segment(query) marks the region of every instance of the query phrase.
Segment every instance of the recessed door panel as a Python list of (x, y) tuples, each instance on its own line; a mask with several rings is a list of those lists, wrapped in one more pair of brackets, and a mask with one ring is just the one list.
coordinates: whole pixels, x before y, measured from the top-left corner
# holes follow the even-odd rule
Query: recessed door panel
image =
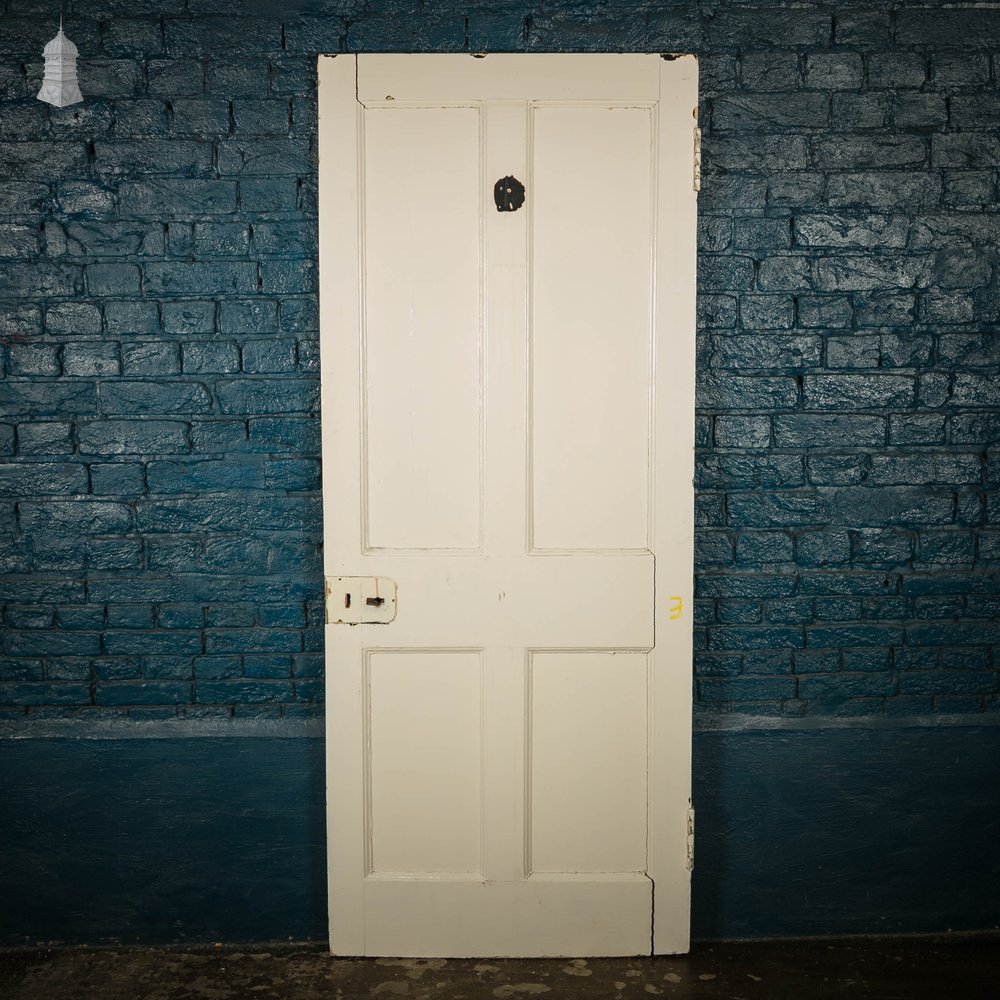
[(531, 371), (533, 547), (544, 549), (587, 549), (646, 548), (648, 536), (653, 227), (653, 119), (652, 108), (541, 106), (534, 110), (532, 137)]
[(368, 689), (369, 805), (371, 840), (371, 871), (415, 874), (479, 872), (481, 853), (481, 789), (480, 776), (481, 704), (481, 656), (475, 651), (401, 651), (372, 652), (368, 658)]
[(481, 471), (481, 219), (480, 116), (477, 108), (374, 108), (364, 112), (364, 269), (365, 509), (366, 547), (396, 549), (478, 549), (480, 543)]
[(615, 651), (567, 652), (534, 652), (531, 657), (530, 706), (531, 872), (644, 872), (646, 864), (647, 654)]

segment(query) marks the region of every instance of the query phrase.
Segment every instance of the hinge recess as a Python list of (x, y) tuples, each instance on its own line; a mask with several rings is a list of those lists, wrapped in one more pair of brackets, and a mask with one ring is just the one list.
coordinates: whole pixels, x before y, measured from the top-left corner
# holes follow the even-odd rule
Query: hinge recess
[(695, 813), (694, 809), (689, 807), (687, 811), (687, 831), (686, 838), (687, 868), (689, 871), (693, 870), (694, 862), (694, 841), (695, 819)]
[(702, 132), (700, 128), (696, 126), (693, 130), (693, 188), (695, 192), (699, 192), (701, 188)]

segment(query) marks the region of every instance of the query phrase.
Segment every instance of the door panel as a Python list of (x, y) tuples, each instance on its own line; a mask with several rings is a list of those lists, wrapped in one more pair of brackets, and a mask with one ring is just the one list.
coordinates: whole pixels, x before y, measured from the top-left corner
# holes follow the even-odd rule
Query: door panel
[(479, 651), (373, 651), (368, 658), (368, 728), (371, 873), (391, 872), (413, 874), (481, 872), (481, 655)]
[(646, 856), (647, 654), (634, 651), (533, 651), (530, 656), (530, 779), (531, 783), (530, 872), (644, 872)]
[[(692, 58), (492, 55), (481, 60), (462, 56), (342, 56), (320, 60), (320, 213), (326, 577), (388, 577), (397, 583), (396, 613), (389, 624), (327, 625), (328, 808), (331, 947), (334, 953), (413, 956), (635, 954), (687, 948), (690, 709), (694, 275), (695, 208), (691, 179), (696, 69)], [(519, 211), (497, 212), (492, 184), (508, 174), (525, 182), (526, 201)]]
[(364, 115), (363, 217), (365, 448), (366, 548), (479, 550), (481, 523), (481, 214), (480, 115), (477, 108), (381, 108)]
[(543, 106), (534, 109), (532, 175), (531, 332), (533, 548), (542, 549), (646, 549), (648, 539), (653, 223), (651, 144), (653, 120), (650, 108), (566, 107)]

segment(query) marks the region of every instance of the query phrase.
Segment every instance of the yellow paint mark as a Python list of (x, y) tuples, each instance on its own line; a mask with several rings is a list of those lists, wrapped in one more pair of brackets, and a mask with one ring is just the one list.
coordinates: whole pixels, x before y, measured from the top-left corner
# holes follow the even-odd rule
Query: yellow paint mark
[(682, 596), (670, 596), (669, 619), (672, 620), (676, 620), (682, 618), (683, 608)]

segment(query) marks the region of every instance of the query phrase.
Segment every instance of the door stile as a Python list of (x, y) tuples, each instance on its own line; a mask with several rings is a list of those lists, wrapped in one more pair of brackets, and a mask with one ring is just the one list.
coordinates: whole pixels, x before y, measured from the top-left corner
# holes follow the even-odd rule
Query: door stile
[(695, 332), (697, 197), (692, 184), (693, 143), (675, 151), (670, 144), (693, 135), (697, 111), (697, 59), (692, 55), (661, 63), (661, 93), (658, 108), (658, 154), (655, 302), (655, 490), (654, 530), (656, 615), (651, 730), (649, 873), (654, 883), (657, 902), (653, 940), (653, 954), (682, 953), (689, 949), (690, 870), (687, 865), (687, 816), (691, 784), (691, 695), (692, 673)]
[[(527, 529), (524, 518), (527, 469), (525, 446), (527, 430), (526, 358), (527, 272), (524, 259), (528, 228), (526, 210), (498, 213), (492, 202), (494, 182), (509, 175), (524, 180), (527, 164), (526, 136), (527, 104), (522, 101), (489, 101), (484, 104), (485, 138), (482, 206), (485, 238), (486, 369), (484, 409), (486, 414), (485, 555), (494, 558), (514, 558), (525, 555)], [(526, 874), (523, 841), (527, 819), (524, 786), (528, 761), (524, 736), (526, 724), (524, 652), (516, 646), (493, 645), (486, 649), (486, 720), (484, 745), (484, 836), (483, 877), (488, 881), (520, 881)], [(509, 597), (502, 589), (495, 596), (500, 605)]]
[[(325, 577), (358, 572), (358, 539), (362, 521), (357, 449), (362, 430), (358, 394), (340, 391), (345, 383), (339, 369), (346, 366), (360, 378), (361, 364), (358, 331), (361, 319), (360, 164), (361, 109), (355, 97), (355, 59), (345, 56), (324, 58), (320, 73), (319, 114), (325, 125), (319, 136), (319, 158), (324, 179), (319, 195), (319, 239), (320, 273), (331, 278), (329, 293), (321, 295), (321, 404), (327, 428), (338, 428), (338, 433), (323, 433), (322, 464), (327, 471), (323, 488)], [(327, 798), (338, 806), (328, 810), (327, 849), (330, 951), (341, 956), (365, 954), (363, 881), (357, 874), (364, 871), (366, 854), (363, 743), (364, 713), (362, 629), (329, 623), (325, 627), (327, 704), (342, 706), (337, 725), (327, 727), (326, 754)], [(335, 219), (354, 220), (354, 225), (335, 224)]]

